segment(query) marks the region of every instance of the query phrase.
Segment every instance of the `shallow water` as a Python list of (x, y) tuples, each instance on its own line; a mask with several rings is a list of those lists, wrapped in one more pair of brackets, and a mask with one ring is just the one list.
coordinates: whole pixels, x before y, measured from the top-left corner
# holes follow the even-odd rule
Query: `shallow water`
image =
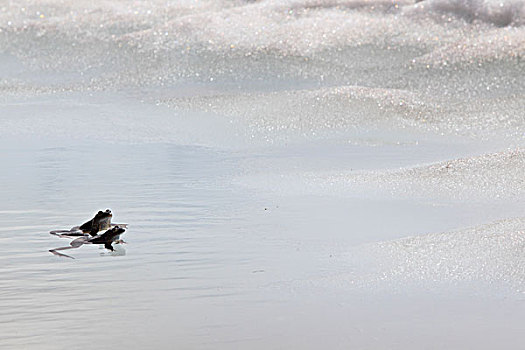
[[(291, 171), (339, 169), (343, 163), (364, 170), (436, 161), (453, 150), (459, 155), (477, 146), (447, 139), (453, 146), (416, 134), (398, 135), (395, 143), (378, 131), (372, 136), (349, 134), (342, 141), (300, 144), (294, 146), (247, 149), (190, 146), (173, 143), (131, 143), (123, 141), (93, 140), (81, 135), (60, 135), (55, 139), (31, 137), (6, 138), (1, 147), (1, 180), (0, 235), (3, 251), (1, 259), (2, 346), (45, 349), (60, 346), (83, 349), (96, 341), (102, 348), (138, 348), (146, 346), (204, 348), (299, 346), (314, 348), (327, 341), (332, 347), (369, 346), (381, 341), (368, 341), (371, 335), (377, 336), (386, 327), (386, 337), (394, 339), (395, 328), (401, 333), (415, 324), (407, 319), (393, 329), (386, 325), (407, 313), (436, 321), (450, 317), (456, 310), (434, 317), (421, 310), (407, 310), (404, 291), (396, 302), (378, 288), (368, 286), (369, 266), (343, 256), (360, 253), (362, 244), (470, 226), (507, 216), (510, 208), (487, 203), (472, 204), (357, 196), (345, 197), (310, 194), (304, 189), (281, 191), (260, 174), (285, 174)], [(69, 244), (67, 240), (48, 235), (51, 229), (67, 229), (90, 218), (97, 209), (113, 208), (115, 221), (131, 225), (123, 238), (129, 243), (118, 247), (113, 253), (95, 245), (68, 251), (76, 260), (53, 256), (47, 250)], [(58, 120), (92, 107), (80, 101), (76, 107), (66, 108), (47, 99), (48, 111)], [(122, 101), (113, 101), (104, 107), (125, 114), (141, 110)], [(357, 273), (345, 287), (321, 287), (327, 275), (344, 282), (349, 272)], [(477, 311), (472, 318), (492, 314), (495, 323), (508, 322), (499, 311), (489, 307)], [(451, 304), (437, 294), (436, 299), (418, 301), (422, 307), (438, 302), (449, 308)], [(38, 101), (22, 104), (15, 116), (42, 105)], [(480, 301), (462, 302), (464, 295), (455, 293), (451, 300), (468, 308)], [(496, 290), (487, 290), (482, 298), (498, 298)], [(422, 345), (428, 340), (422, 335), (415, 342)], [(105, 333), (110, 326), (111, 336), (97, 336)], [(411, 293), (421, 298), (415, 287)]]
[[(409, 1), (179, 1), (23, 1), (0, 4), (0, 244), (0, 347), (33, 349), (78, 348), (138, 349), (147, 348), (251, 348), (482, 349), (521, 347), (525, 284), (523, 204), (525, 200), (524, 103), (525, 8), (519, 0), (487, 1), (427, 0), (416, 4)], [(75, 259), (53, 256), (47, 250), (67, 245), (69, 240), (49, 235), (49, 231), (77, 226), (102, 209), (112, 208), (115, 222), (130, 225), (114, 252), (90, 244), (68, 251)]]

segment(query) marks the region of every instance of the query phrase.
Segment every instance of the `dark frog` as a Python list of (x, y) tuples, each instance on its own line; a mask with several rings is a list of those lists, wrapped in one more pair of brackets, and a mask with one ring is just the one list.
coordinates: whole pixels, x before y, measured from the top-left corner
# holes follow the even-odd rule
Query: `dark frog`
[(98, 232), (104, 230), (108, 230), (111, 226), (112, 213), (110, 209), (106, 209), (106, 211), (98, 211), (94, 218), (83, 224), (77, 229), (81, 230), (84, 233), (88, 233), (92, 236), (96, 236)]
[(126, 243), (119, 238), (121, 234), (125, 233), (125, 229), (118, 226), (116, 226), (99, 235), (91, 238), (86, 241), (92, 244), (104, 244), (104, 247), (109, 250), (114, 251), (112, 243)]
[[(98, 211), (93, 218), (83, 224), (79, 226), (74, 227), (69, 230), (58, 230), (50, 231), (51, 234), (63, 237), (69, 238), (90, 235), (95, 236), (101, 231), (109, 229), (117, 225), (111, 223), (112, 217), (112, 213), (110, 209), (106, 209), (105, 211)], [(117, 224), (121, 227), (127, 227), (127, 224)]]
[(48, 251), (58, 256), (72, 258), (74, 257), (58, 252), (60, 251), (77, 248), (85, 244), (103, 244), (105, 248), (109, 250), (114, 251), (112, 244), (115, 243), (125, 243), (119, 236), (126, 232), (124, 228), (117, 226), (115, 226), (110, 229), (99, 235), (92, 237), (80, 237), (72, 241), (69, 246), (57, 248)]

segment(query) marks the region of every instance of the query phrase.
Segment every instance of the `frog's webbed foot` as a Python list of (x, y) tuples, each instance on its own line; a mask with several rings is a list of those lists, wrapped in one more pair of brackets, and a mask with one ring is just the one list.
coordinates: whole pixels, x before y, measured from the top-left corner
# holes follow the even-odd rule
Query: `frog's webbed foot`
[(50, 250), (48, 251), (55, 255), (63, 257), (72, 258), (70, 259), (75, 259), (75, 258), (66, 254), (60, 253), (55, 250)]
[(70, 259), (75, 259), (75, 258), (66, 254), (65, 254), (58, 252), (60, 250), (73, 249), (77, 247), (67, 246), (69, 247), (62, 247), (49, 250), (52, 254), (63, 257), (72, 258)]
[(125, 240), (120, 239), (114, 242), (117, 244), (127, 244), (127, 242), (123, 241)]
[(105, 248), (111, 251), (114, 251), (114, 249), (111, 244), (112, 243), (106, 243), (104, 246)]

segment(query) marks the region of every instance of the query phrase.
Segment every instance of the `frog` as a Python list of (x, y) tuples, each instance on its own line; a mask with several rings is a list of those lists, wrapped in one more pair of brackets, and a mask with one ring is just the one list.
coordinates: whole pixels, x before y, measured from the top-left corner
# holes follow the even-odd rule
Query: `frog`
[(50, 234), (62, 237), (70, 238), (77, 237), (95, 236), (101, 231), (107, 230), (117, 225), (121, 227), (127, 227), (127, 224), (115, 224), (111, 223), (112, 217), (112, 213), (110, 209), (107, 209), (104, 211), (101, 210), (97, 212), (93, 218), (79, 226), (75, 226), (68, 230), (56, 230), (50, 231)]
[(71, 249), (78, 248), (85, 244), (103, 244), (105, 248), (111, 251), (114, 251), (113, 243), (119, 244), (120, 243), (125, 243), (120, 237), (126, 230), (124, 228), (117, 225), (102, 233), (91, 237), (90, 236), (80, 237), (75, 239), (71, 242), (69, 246), (56, 248), (49, 250), (52, 254), (63, 257), (74, 259), (72, 256), (59, 252), (60, 251)]

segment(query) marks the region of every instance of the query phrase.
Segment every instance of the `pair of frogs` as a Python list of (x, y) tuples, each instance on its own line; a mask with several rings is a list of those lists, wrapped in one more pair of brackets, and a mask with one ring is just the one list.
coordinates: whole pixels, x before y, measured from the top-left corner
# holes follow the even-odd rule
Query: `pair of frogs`
[[(104, 247), (109, 250), (114, 251), (112, 243), (125, 243), (119, 236), (125, 232), (126, 224), (111, 224), (112, 214), (111, 209), (107, 209), (104, 211), (100, 211), (90, 220), (79, 226), (75, 226), (69, 230), (60, 230), (50, 231), (50, 234), (65, 238), (75, 238), (70, 244), (70, 246), (57, 248), (48, 251), (58, 256), (73, 258), (71, 256), (58, 252), (62, 250), (77, 248), (85, 244), (104, 244)], [(106, 231), (101, 234), (98, 233), (102, 231)]]

